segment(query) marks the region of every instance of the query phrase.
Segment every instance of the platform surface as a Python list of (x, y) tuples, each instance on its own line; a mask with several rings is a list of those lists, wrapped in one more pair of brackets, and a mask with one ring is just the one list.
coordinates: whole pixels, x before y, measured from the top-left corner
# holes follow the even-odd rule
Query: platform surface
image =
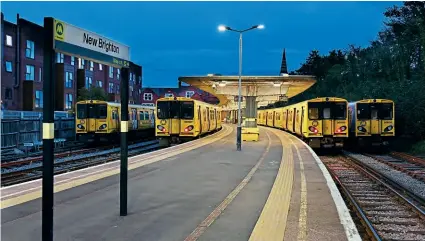
[[(128, 185), (128, 217), (119, 217), (119, 176), (114, 168), (118, 168), (118, 162), (106, 164), (100, 167), (83, 170), (56, 177), (57, 190), (55, 194), (54, 225), (54, 240), (230, 240), (310, 240), (359, 240), (349, 217), (344, 216), (348, 211), (343, 203), (338, 203), (334, 196), (339, 194), (331, 193), (327, 181), (312, 154), (299, 140), (281, 131), (268, 128), (260, 128), (260, 141), (242, 143), (242, 152), (236, 152), (236, 133), (234, 126), (226, 125), (223, 130), (205, 139), (129, 159), (130, 165)], [(41, 201), (36, 182), (2, 189), (2, 235), (1, 240), (41, 240)], [(283, 230), (268, 231), (274, 227), (283, 227)], [(98, 171), (96, 175), (90, 173)]]

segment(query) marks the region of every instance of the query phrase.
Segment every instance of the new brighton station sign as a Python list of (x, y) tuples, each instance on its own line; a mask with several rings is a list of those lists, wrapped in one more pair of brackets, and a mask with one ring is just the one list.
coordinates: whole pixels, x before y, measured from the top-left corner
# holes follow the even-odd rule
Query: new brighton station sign
[(53, 29), (54, 33), (54, 47), (55, 51), (73, 55), (89, 60), (102, 63), (120, 68), (123, 67), (129, 67), (129, 47), (121, 43), (109, 39), (92, 32), (82, 29), (56, 19), (54, 19), (54, 25)]

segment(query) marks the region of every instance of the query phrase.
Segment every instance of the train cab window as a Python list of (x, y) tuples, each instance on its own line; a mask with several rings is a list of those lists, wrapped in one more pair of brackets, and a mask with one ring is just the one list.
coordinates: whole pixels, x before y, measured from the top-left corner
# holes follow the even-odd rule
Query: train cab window
[(185, 101), (181, 102), (181, 118), (184, 119), (193, 119), (194, 117), (194, 102), (192, 101)]
[(327, 107), (325, 108), (323, 108), (323, 119), (331, 119), (331, 108)]
[(168, 119), (170, 115), (170, 108), (169, 110), (170, 104), (169, 106), (170, 102), (168, 101), (159, 101), (157, 104), (157, 115), (158, 119)]
[(393, 104), (391, 103), (384, 103), (380, 105), (382, 106), (381, 107), (379, 113), (379, 119), (387, 120), (391, 120), (393, 117)]
[(105, 104), (100, 104), (102, 105), (98, 105), (98, 118), (101, 119), (106, 119), (107, 117), (107, 105)]
[(360, 120), (365, 120), (370, 119), (370, 108), (369, 104), (362, 103), (358, 103), (360, 104), (357, 104), (357, 119)]
[(311, 120), (315, 120), (319, 119), (319, 109), (317, 108), (310, 108), (309, 111), (309, 119)]
[(87, 105), (85, 104), (77, 104), (77, 118), (80, 119), (86, 119), (87, 117)]
[(347, 104), (344, 102), (335, 102), (333, 105), (332, 111), (332, 115), (333, 119), (345, 120), (347, 117)]
[(89, 104), (87, 106), (88, 118), (97, 118), (97, 105)]
[(139, 116), (140, 120), (145, 120), (144, 117), (144, 111), (139, 111)]

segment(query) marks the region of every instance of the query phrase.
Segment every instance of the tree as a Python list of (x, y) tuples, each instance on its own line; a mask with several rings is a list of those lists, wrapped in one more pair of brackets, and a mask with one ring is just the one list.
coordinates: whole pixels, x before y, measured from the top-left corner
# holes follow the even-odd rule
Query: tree
[(77, 101), (88, 100), (102, 100), (106, 101), (107, 99), (107, 95), (102, 87), (91, 87), (90, 89), (82, 88), (78, 90), (78, 96)]

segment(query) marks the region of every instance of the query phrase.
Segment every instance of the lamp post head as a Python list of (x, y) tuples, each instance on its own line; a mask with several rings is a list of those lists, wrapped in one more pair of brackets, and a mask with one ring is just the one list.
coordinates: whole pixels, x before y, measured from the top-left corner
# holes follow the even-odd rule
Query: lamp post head
[(262, 24), (256, 26), (258, 27), (256, 28), (260, 29), (264, 29), (264, 25)]
[(219, 31), (222, 32), (223, 32), (229, 29), (229, 27), (223, 25), (219, 25), (218, 28)]

